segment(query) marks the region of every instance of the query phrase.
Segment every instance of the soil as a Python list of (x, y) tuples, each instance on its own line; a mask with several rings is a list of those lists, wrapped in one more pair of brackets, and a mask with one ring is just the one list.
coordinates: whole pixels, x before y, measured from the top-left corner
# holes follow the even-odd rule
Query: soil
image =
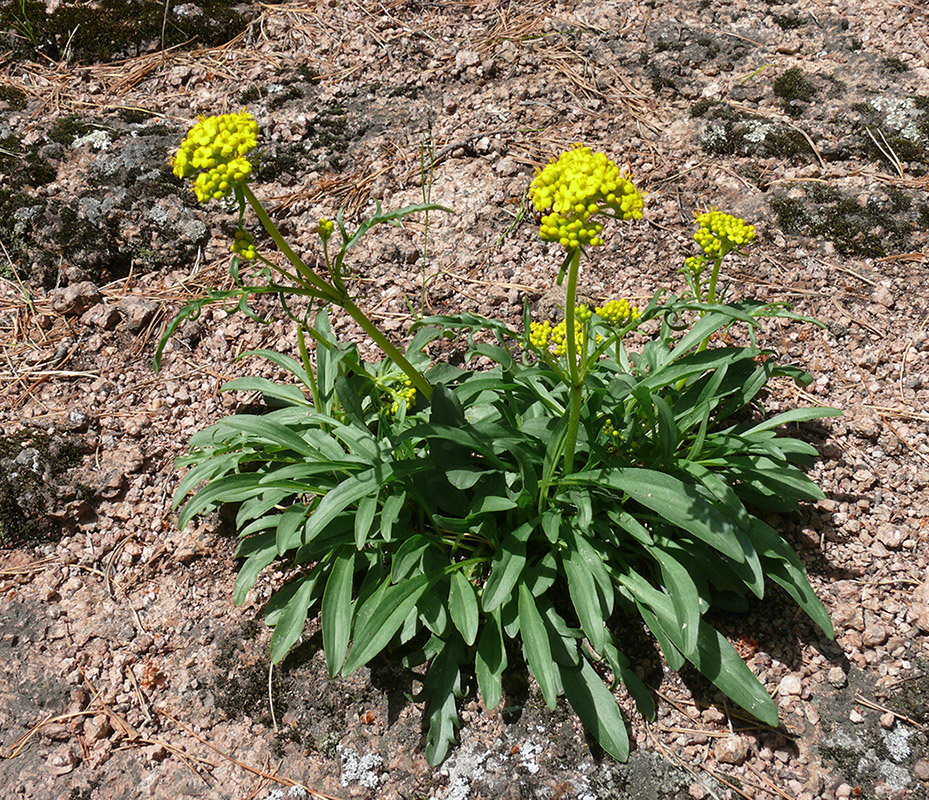
[[(0, 666), (0, 785), (25, 800), (129, 798), (608, 798), (776, 798), (929, 798), (929, 552), (926, 524), (929, 513), (929, 12), (921, 2), (641, 0), (447, 2), (133, 3), (10, 0), (0, 3)], [(827, 327), (780, 321), (762, 332), (765, 345), (816, 376), (805, 390), (784, 381), (768, 399), (769, 411), (818, 404), (840, 407), (845, 415), (795, 429), (822, 454), (811, 473), (828, 498), (773, 523), (799, 551), (838, 631), (830, 643), (775, 588), (746, 612), (713, 618), (779, 703), (781, 728), (758, 727), (691, 672), (671, 673), (641, 629), (623, 633), (658, 701), (658, 719), (648, 724), (618, 689), (635, 745), (628, 764), (616, 764), (590, 744), (569, 708), (548, 712), (536, 687), (515, 673), (496, 713), (465, 696), (458, 746), (442, 767), (428, 768), (413, 677), (389, 660), (329, 682), (315, 619), (294, 654), (271, 672), (261, 605), (286, 574), (269, 569), (241, 608), (232, 605), (235, 533), (215, 514), (178, 531), (170, 499), (180, 477), (173, 465), (193, 433), (255, 397), (218, 391), (226, 379), (249, 373), (281, 378), (273, 366), (240, 354), (260, 346), (294, 353), (293, 325), (278, 317), (264, 325), (216, 306), (178, 330), (156, 375), (151, 360), (162, 328), (183, 304), (214, 286), (229, 286), (228, 247), (236, 220), (217, 204), (200, 208), (167, 161), (196, 116), (246, 109), (261, 123), (261, 163), (253, 185), (297, 250), (314, 257), (316, 221), (344, 207), (346, 221), (358, 220), (379, 198), (388, 209), (430, 198), (455, 210), (379, 234), (358, 249), (352, 266), (362, 305), (400, 342), (414, 313), (471, 310), (519, 324), (524, 304), (540, 315), (556, 307), (557, 252), (540, 242), (524, 197), (535, 168), (577, 141), (610, 154), (649, 192), (644, 221), (618, 228), (584, 266), (585, 295), (644, 299), (660, 287), (680, 292), (682, 259), (693, 254), (693, 211), (715, 206), (755, 223), (760, 243), (726, 267), (731, 296), (784, 301)], [(335, 320), (340, 333), (359, 335), (345, 319)]]

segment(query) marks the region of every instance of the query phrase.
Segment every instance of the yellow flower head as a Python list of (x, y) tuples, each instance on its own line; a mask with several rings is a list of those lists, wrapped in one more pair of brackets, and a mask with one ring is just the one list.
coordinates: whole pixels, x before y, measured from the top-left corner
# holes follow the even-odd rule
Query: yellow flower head
[(602, 214), (625, 220), (642, 218), (643, 197), (631, 182), (605, 154), (592, 152), (590, 148), (578, 144), (537, 172), (528, 192), (534, 206), (540, 213), (551, 208), (551, 213), (542, 217), (539, 234), (543, 240), (558, 242), (568, 250), (584, 245), (597, 246), (603, 244), (601, 223), (591, 221), (592, 216)]
[(232, 252), (238, 255), (245, 260), (252, 260), (256, 258), (257, 252), (254, 243), (254, 237), (242, 228), (236, 229), (234, 240), (230, 248)]
[(614, 327), (622, 327), (638, 318), (640, 313), (638, 307), (632, 305), (625, 299), (617, 300), (613, 299), (608, 301), (602, 306), (596, 307), (595, 312), (598, 316), (610, 325)]
[[(697, 216), (698, 229), (694, 238), (705, 254), (711, 257), (716, 257), (750, 243), (755, 240), (755, 230), (753, 225), (746, 225), (743, 219), (712, 209)], [(688, 264), (689, 269), (700, 266), (696, 262), (692, 265)]]
[(318, 236), (326, 243), (332, 235), (335, 225), (332, 220), (325, 218), (321, 218), (318, 225)]
[(189, 132), (172, 160), (174, 174), (180, 179), (191, 178), (198, 201), (204, 203), (212, 199), (220, 199), (230, 196), (235, 188), (245, 183), (252, 174), (253, 165), (246, 157), (257, 145), (258, 125), (250, 113), (244, 111), (240, 113), (200, 118)]

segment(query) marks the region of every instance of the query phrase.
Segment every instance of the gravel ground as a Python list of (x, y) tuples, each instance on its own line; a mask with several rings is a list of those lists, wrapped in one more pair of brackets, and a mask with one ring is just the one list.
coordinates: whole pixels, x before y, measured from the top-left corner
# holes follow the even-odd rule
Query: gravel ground
[[(10, 20), (19, 3), (0, 3), (0, 183), (0, 749), (0, 786), (26, 800), (130, 798), (557, 798), (599, 799), (929, 797), (929, 545), (929, 287), (929, 12), (916, 2), (769, 2), (441, 2), (240, 4), (222, 22), (243, 35), (222, 47), (191, 26), (213, 13), (211, 2), (134, 3), (138, 25), (109, 30), (119, 16), (49, 0), (47, 16), (30, 0), (35, 47)], [(766, 729), (732, 708), (696, 673), (669, 673), (651, 640), (632, 629), (628, 648), (658, 699), (658, 720), (647, 724), (620, 691), (635, 746), (628, 764), (616, 764), (590, 747), (570, 710), (547, 711), (535, 687), (515, 677), (496, 713), (466, 697), (458, 748), (437, 770), (425, 764), (420, 706), (410, 700), (412, 677), (389, 662), (328, 682), (316, 620), (293, 655), (271, 674), (261, 604), (286, 576), (268, 571), (242, 608), (231, 605), (235, 536), (217, 515), (178, 531), (169, 500), (178, 479), (172, 465), (195, 431), (254, 398), (217, 391), (224, 380), (243, 374), (279, 375), (240, 353), (259, 346), (294, 352), (292, 326), (208, 310), (170, 342), (160, 375), (151, 369), (155, 343), (166, 321), (191, 296), (225, 282), (233, 217), (201, 207), (171, 176), (167, 159), (195, 116), (247, 107), (265, 135), (255, 188), (300, 252), (313, 252), (315, 220), (344, 206), (352, 220), (379, 197), (389, 208), (430, 198), (457, 211), (420, 222), (369, 240), (354, 259), (361, 303), (400, 341), (428, 274), (428, 310), (472, 310), (517, 322), (525, 302), (540, 315), (554, 306), (555, 254), (541, 243), (521, 205), (535, 166), (579, 140), (627, 165), (647, 192), (645, 221), (624, 228), (584, 266), (585, 294), (644, 298), (659, 288), (682, 289), (678, 267), (692, 251), (693, 211), (716, 205), (756, 224), (760, 244), (727, 268), (733, 295), (788, 301), (827, 327), (777, 322), (764, 329), (764, 343), (817, 377), (805, 391), (783, 382), (767, 400), (771, 410), (823, 403), (846, 413), (793, 431), (820, 449), (812, 474), (828, 498), (775, 524), (799, 551), (836, 626), (836, 642), (826, 641), (776, 589), (747, 613), (713, 618), (779, 703), (783, 725)], [(423, 154), (435, 165), (424, 190)]]

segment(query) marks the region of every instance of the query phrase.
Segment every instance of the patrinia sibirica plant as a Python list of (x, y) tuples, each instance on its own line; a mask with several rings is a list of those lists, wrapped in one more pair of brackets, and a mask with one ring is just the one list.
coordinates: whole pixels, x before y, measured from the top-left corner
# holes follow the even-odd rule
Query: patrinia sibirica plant
[[(258, 295), (274, 295), (295, 325), (297, 358), (270, 350), (244, 354), (269, 359), (293, 377), (286, 384), (255, 377), (230, 381), (224, 389), (258, 391), (266, 398), (266, 413), (233, 415), (196, 434), (179, 466), (188, 468), (175, 494), (180, 526), (221, 505), (233, 505), (242, 562), (232, 596), (241, 604), (266, 566), (284, 566), (290, 577), (265, 606), (273, 662), (280, 662), (302, 636), (309, 614), (319, 615), (329, 675), (348, 675), (382, 654), (414, 671), (425, 707), (426, 753), (431, 764), (443, 761), (456, 737), (458, 699), (477, 691), (488, 710), (501, 703), (503, 672), (527, 666), (550, 708), (564, 695), (599, 745), (618, 760), (628, 755), (627, 729), (612, 690), (622, 683), (645, 716), (654, 715), (653, 698), (623, 651), (628, 631), (645, 623), (675, 671), (689, 661), (733, 701), (770, 726), (779, 721), (773, 700), (727, 640), (706, 620), (710, 608), (743, 609), (772, 582), (782, 587), (829, 637), (833, 630), (796, 554), (758, 513), (796, 510), (799, 503), (823, 496), (803, 472), (817, 453), (808, 443), (777, 433), (785, 425), (839, 413), (826, 408), (803, 408), (765, 417), (760, 394), (773, 376), (811, 380), (803, 370), (780, 363), (755, 340), (760, 316), (793, 316), (786, 308), (747, 301), (721, 303), (717, 284), (721, 260), (751, 244), (755, 230), (732, 216), (713, 210), (698, 216), (697, 242), (702, 252), (684, 265), (691, 292), (680, 298), (660, 291), (641, 309), (618, 297), (591, 308), (576, 301), (582, 257), (606, 242), (608, 220), (636, 220), (643, 215), (643, 195), (607, 156), (577, 145), (536, 173), (529, 194), (541, 216), (540, 237), (564, 251), (558, 281), (566, 280), (566, 308), (560, 321), (525, 318), (522, 331), (470, 313), (421, 319), (403, 351), (380, 332), (355, 302), (347, 255), (373, 227), (437, 206), (423, 205), (376, 213), (351, 231), (341, 216), (319, 222), (320, 269), (313, 269), (292, 250), (248, 186), (258, 127), (245, 112), (200, 120), (174, 157), (175, 173), (191, 180), (200, 201), (223, 200), (240, 211), (231, 264), (234, 288), (212, 292), (183, 309), (162, 340), (209, 302), (234, 303), (260, 320), (248, 303)], [(428, 357), (428, 345), (441, 335), (466, 336), (470, 355), (491, 359), (490, 369), (461, 369)], [(342, 307), (382, 350), (382, 361), (363, 361), (355, 344), (337, 339), (329, 324), (328, 307)], [(279, 252), (262, 251), (245, 225), (249, 207)], [(716, 334), (738, 327), (746, 345)]]

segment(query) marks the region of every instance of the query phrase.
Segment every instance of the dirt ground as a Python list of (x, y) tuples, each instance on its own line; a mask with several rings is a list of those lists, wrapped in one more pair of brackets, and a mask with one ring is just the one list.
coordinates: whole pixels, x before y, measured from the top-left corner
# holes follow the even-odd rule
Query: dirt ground
[[(413, 800), (748, 798), (752, 799), (929, 798), (929, 440), (929, 8), (918, 2), (655, 0), (394, 2), (258, 3), (8, 0), (0, 5), (0, 751), (0, 785), (24, 800), (353, 797)], [(724, 276), (733, 297), (786, 300), (827, 327), (773, 321), (762, 333), (764, 344), (816, 376), (806, 390), (781, 382), (767, 402), (771, 410), (818, 404), (840, 407), (845, 415), (794, 430), (821, 452), (812, 474), (828, 498), (774, 524), (800, 553), (837, 629), (836, 642), (827, 641), (776, 588), (746, 614), (713, 617), (777, 700), (783, 724), (766, 729), (731, 707), (696, 673), (671, 674), (642, 630), (623, 631), (640, 673), (657, 694), (658, 719), (647, 723), (618, 690), (635, 744), (629, 763), (618, 765), (589, 744), (570, 709), (547, 710), (535, 686), (514, 675), (501, 708), (492, 713), (465, 697), (458, 746), (441, 768), (427, 767), (413, 678), (389, 660), (329, 682), (315, 619), (292, 656), (271, 672), (261, 606), (286, 573), (269, 568), (242, 608), (232, 606), (235, 534), (216, 514), (178, 532), (169, 500), (180, 477), (172, 465), (194, 432), (255, 398), (218, 389), (238, 374), (280, 376), (270, 364), (237, 356), (259, 346), (294, 353), (293, 325), (278, 317), (265, 326), (217, 306), (179, 330), (157, 375), (151, 360), (161, 331), (180, 306), (209, 287), (228, 285), (228, 247), (235, 220), (217, 204), (203, 208), (171, 174), (169, 158), (196, 116), (243, 109), (253, 112), (262, 129), (260, 165), (253, 186), (298, 251), (314, 257), (316, 221), (344, 207), (347, 221), (360, 219), (378, 198), (388, 209), (427, 198), (455, 209), (369, 239), (353, 261), (359, 302), (400, 342), (414, 313), (471, 310), (519, 323), (525, 302), (539, 315), (554, 306), (558, 254), (539, 241), (524, 198), (535, 167), (578, 141), (611, 155), (648, 193), (644, 221), (619, 227), (583, 268), (584, 294), (643, 299), (660, 287), (680, 292), (682, 259), (693, 253), (694, 211), (716, 206), (756, 224), (760, 242)], [(359, 333), (339, 318), (335, 326), (348, 337)]]

